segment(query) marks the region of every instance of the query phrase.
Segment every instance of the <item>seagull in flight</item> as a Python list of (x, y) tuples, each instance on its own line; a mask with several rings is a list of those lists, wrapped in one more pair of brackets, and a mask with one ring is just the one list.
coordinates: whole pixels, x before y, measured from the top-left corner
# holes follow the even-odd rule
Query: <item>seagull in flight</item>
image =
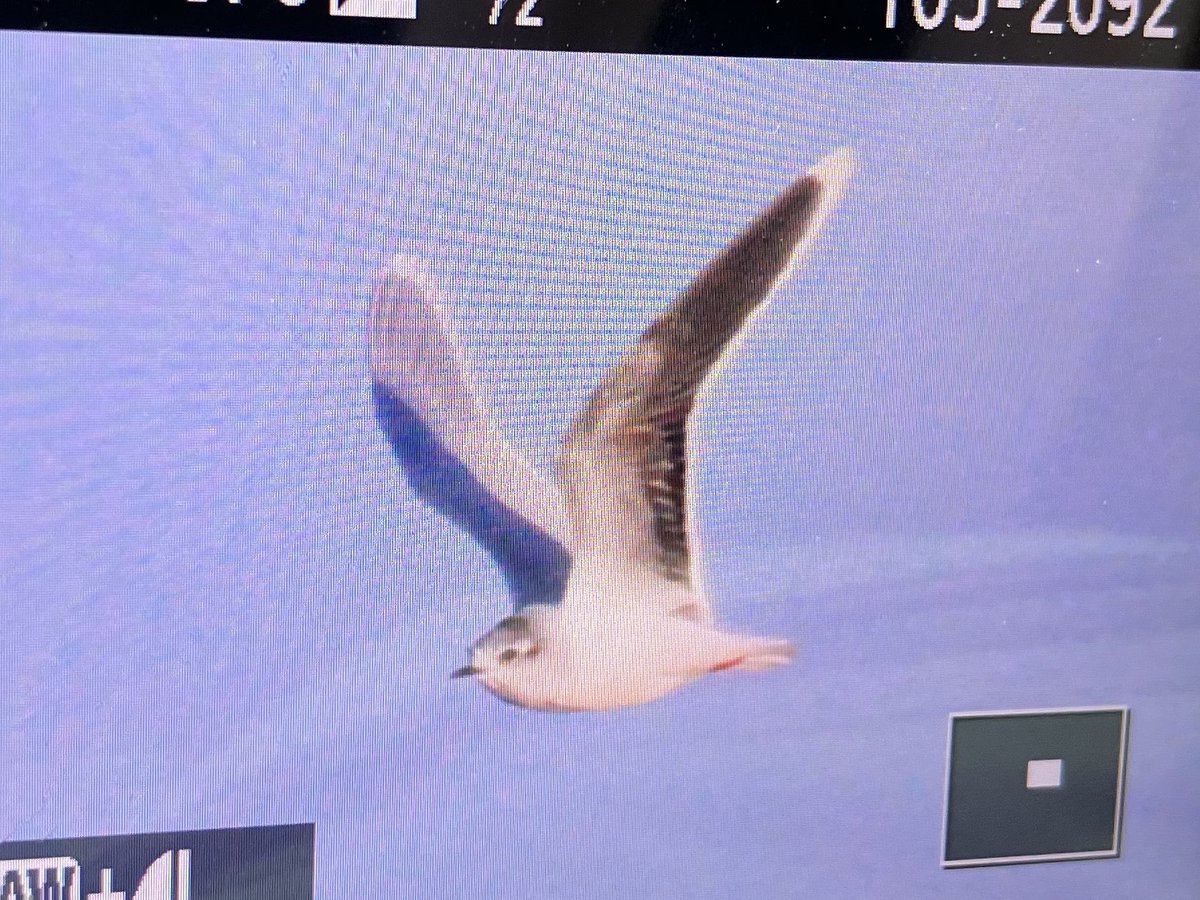
[(416, 493), (479, 542), (499, 565), (513, 596), (515, 609), (473, 644), (469, 663), (452, 674), (472, 678), (499, 697), (527, 708), (564, 711), (608, 710), (655, 700), (711, 672), (764, 670), (788, 662), (794, 650), (787, 641), (741, 634), (717, 625), (703, 584), (693, 520), (695, 508), (690, 473), (698, 461), (687, 437), (689, 417), (722, 361), (811, 245), (853, 173), (853, 155), (844, 149), (830, 155), (787, 187), (726, 246), (608, 370), (562, 441), (553, 474), (540, 471), (512, 447), (482, 408), (435, 286), (419, 261), (398, 255), (379, 280), (370, 311), (369, 348), (375, 416)]

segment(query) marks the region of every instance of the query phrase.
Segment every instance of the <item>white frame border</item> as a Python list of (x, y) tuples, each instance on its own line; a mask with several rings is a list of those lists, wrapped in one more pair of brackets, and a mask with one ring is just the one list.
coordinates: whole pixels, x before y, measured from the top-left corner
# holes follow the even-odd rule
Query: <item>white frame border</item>
[[(1092, 706), (974, 711), (949, 714), (947, 725), (942, 829), (939, 854), (941, 869), (952, 869), (1029, 863), (1108, 858), (1120, 857), (1126, 775), (1126, 762), (1129, 734), (1130, 707), (1126, 705)], [(1121, 721), (1116, 802), (1112, 846), (1104, 850), (1005, 857), (946, 860), (946, 846), (948, 831), (952, 740), (955, 721), (962, 719), (1011, 717), (1074, 713), (1120, 713)]]

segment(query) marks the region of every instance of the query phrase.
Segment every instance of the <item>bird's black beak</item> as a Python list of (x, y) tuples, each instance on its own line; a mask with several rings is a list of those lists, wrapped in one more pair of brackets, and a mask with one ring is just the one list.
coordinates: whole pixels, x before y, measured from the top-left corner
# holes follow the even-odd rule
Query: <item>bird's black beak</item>
[(476, 675), (482, 670), (477, 667), (472, 665), (465, 665), (453, 671), (450, 676), (451, 679), (456, 679), (464, 677)]

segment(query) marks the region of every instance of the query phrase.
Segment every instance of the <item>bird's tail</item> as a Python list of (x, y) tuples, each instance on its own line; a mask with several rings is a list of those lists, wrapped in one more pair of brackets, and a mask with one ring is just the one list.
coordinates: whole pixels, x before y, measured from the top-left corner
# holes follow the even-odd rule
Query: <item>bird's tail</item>
[(754, 649), (735, 668), (745, 671), (759, 671), (775, 667), (790, 662), (796, 652), (796, 648), (790, 641), (778, 639), (756, 638), (753, 641)]
[(741, 671), (761, 671), (788, 663), (795, 654), (795, 647), (791, 642), (779, 639), (752, 637), (747, 636), (739, 639), (733, 653), (717, 664), (711, 667), (710, 671), (736, 670)]

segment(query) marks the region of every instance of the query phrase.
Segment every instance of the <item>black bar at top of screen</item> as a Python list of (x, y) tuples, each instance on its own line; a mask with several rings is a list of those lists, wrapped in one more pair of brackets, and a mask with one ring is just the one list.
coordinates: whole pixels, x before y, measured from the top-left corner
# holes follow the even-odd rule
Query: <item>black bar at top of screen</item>
[(1200, 69), (1200, 3), (1195, 0), (771, 0), (110, 0), (1, 0), (0, 29), (231, 38), (361, 44), (783, 58), (1016, 64), (1175, 69)]

